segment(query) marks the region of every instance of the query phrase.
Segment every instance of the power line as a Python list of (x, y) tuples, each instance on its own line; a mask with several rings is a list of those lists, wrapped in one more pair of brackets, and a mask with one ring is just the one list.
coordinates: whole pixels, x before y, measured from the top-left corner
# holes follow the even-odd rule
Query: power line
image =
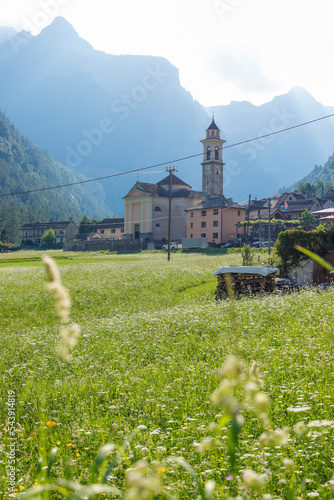
[[(100, 181), (121, 176), (135, 173), (172, 164), (201, 156), (203, 155), (203, 152), (164, 162), (160, 163), (127, 171), (108, 175), (91, 179), (64, 184), (41, 188), (23, 191), (4, 194), (0, 194), (0, 198), (18, 195), (28, 194), (56, 189)], [(293, 126), (260, 136), (229, 145), (222, 148), (224, 150), (264, 138), (275, 135), (313, 123), (329, 118), (334, 116), (334, 113)]]

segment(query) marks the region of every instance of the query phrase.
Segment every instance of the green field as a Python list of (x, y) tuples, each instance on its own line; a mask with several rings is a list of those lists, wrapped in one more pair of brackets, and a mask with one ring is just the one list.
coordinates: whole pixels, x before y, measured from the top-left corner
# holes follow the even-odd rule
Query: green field
[[(248, 498), (281, 499), (334, 498), (331, 482), (334, 465), (333, 291), (306, 290), (290, 295), (275, 295), (216, 302), (214, 298), (216, 283), (213, 272), (223, 265), (241, 264), (241, 253), (224, 255), (172, 254), (170, 264), (162, 252), (121, 255), (102, 253), (76, 253), (46, 252), (56, 260), (63, 284), (72, 296), (71, 320), (81, 325), (81, 335), (68, 363), (59, 359), (56, 352), (59, 341), (59, 321), (52, 296), (46, 287), (46, 274), (40, 252), (20, 252), (0, 255), (1, 333), (1, 425), (0, 430), (1, 470), (0, 498), (11, 498), (8, 484), (10, 451), (15, 451), (15, 490), (23, 495), (34, 485), (35, 495), (28, 498), (150, 498), (150, 488), (159, 491), (158, 498)], [(231, 353), (241, 361), (247, 374), (253, 360), (257, 362), (263, 381), (262, 389), (270, 399), (268, 434), (287, 426), (284, 438), (262, 447), (258, 439), (264, 431), (263, 418), (247, 400), (242, 390), (246, 382), (241, 377), (236, 381), (235, 396), (241, 405), (232, 413), (224, 400), (221, 406), (214, 406), (209, 398), (220, 382), (219, 369)], [(115, 487), (119, 492), (94, 495), (79, 487), (102, 481), (106, 475), (105, 484)], [(11, 441), (8, 403), (10, 396), (15, 414), (15, 447)], [(247, 484), (245, 469), (253, 469), (261, 478)], [(100, 468), (95, 458), (101, 449), (107, 455)], [(295, 433), (294, 427), (300, 420), (305, 422), (305, 432)], [(176, 457), (181, 457), (193, 468), (188, 470)], [(40, 492), (55, 483), (58, 490)], [(115, 443), (115, 449), (102, 448), (108, 443)]]

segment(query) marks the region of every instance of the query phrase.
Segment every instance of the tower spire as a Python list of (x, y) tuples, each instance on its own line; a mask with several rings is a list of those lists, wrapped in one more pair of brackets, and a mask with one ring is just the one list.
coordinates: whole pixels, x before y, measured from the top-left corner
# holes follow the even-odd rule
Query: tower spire
[(222, 155), (222, 151), (225, 140), (220, 138), (220, 129), (216, 124), (214, 118), (214, 113), (212, 113), (212, 121), (206, 132), (206, 138), (200, 141), (203, 145), (202, 179), (202, 185), (203, 199), (211, 197), (215, 197), (223, 195), (223, 167), (224, 165)]

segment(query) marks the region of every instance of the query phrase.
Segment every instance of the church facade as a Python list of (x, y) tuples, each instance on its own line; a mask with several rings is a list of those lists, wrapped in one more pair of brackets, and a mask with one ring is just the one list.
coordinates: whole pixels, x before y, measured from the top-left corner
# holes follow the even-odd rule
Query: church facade
[[(125, 203), (124, 210), (124, 239), (137, 239), (153, 241), (160, 241), (167, 240), (168, 236), (168, 218), (169, 196), (169, 175), (156, 184), (137, 182), (123, 198)], [(192, 190), (190, 186), (172, 173), (172, 178), (171, 199), (172, 197), (171, 210), (171, 236), (172, 240), (180, 241), (187, 235), (186, 214), (185, 210), (201, 199), (201, 192)]]

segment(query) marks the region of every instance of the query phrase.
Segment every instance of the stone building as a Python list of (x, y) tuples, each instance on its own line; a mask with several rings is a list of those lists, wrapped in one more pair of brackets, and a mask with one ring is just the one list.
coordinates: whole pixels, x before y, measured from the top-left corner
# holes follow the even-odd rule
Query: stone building
[(51, 219), (47, 222), (25, 223), (20, 229), (21, 246), (33, 246), (42, 247), (42, 238), (47, 231), (51, 229), (55, 232), (56, 240), (56, 244), (62, 245), (67, 241), (72, 240), (76, 237), (77, 231), (77, 227), (71, 218), (67, 221), (54, 221)]

